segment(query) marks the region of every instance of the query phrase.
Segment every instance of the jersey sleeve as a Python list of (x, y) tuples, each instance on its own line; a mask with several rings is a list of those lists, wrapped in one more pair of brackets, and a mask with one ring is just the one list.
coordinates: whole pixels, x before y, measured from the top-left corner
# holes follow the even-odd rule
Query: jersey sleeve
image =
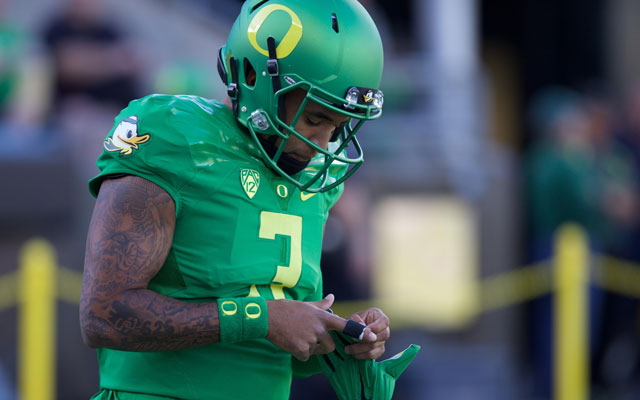
[(176, 205), (176, 215), (179, 214), (182, 204), (181, 189), (193, 179), (195, 172), (187, 141), (181, 131), (181, 125), (175, 122), (172, 111), (171, 96), (153, 95), (131, 102), (115, 119), (114, 125), (103, 143), (103, 153), (99, 156), (97, 163), (100, 173), (89, 181), (89, 189), (92, 196), (97, 196), (101, 184), (108, 176), (116, 174), (128, 174), (138, 176), (157, 184), (170, 194)]

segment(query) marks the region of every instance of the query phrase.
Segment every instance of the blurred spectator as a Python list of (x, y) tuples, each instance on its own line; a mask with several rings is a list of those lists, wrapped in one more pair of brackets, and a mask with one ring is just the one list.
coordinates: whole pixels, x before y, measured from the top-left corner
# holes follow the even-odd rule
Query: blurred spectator
[(577, 223), (586, 229), (595, 248), (603, 252), (619, 254), (623, 249), (632, 245), (627, 238), (638, 218), (638, 174), (632, 151), (614, 136), (616, 117), (611, 102), (600, 94), (590, 93), (586, 95), (561, 88), (552, 88), (539, 94), (532, 105), (531, 114), (534, 131), (534, 139), (526, 161), (529, 222), (533, 259), (546, 258), (550, 253), (550, 240), (558, 227), (567, 222)]
[(596, 249), (606, 252), (618, 251), (627, 244), (628, 232), (638, 218), (638, 175), (632, 152), (614, 137), (616, 117), (610, 101), (599, 94), (584, 95), (561, 88), (547, 89), (537, 97), (532, 107), (532, 118), (534, 126), (534, 140), (527, 158), (527, 188), (533, 258), (548, 257), (549, 241), (557, 228), (567, 222), (577, 223), (586, 229)]
[[(66, 157), (74, 173), (67, 178), (72, 188), (68, 195), (73, 204), (74, 235), (80, 236), (85, 234), (94, 201), (86, 195), (86, 181), (99, 172), (94, 162), (103, 149), (102, 143), (113, 125), (113, 117), (132, 100), (142, 96), (139, 77), (142, 70), (142, 58), (126, 34), (117, 24), (120, 19), (112, 18), (107, 6), (112, 3), (99, 0), (64, 0), (60, 13), (51, 17), (42, 30), (42, 41), (49, 58), (52, 70), (51, 83), (51, 105), (47, 121), (48, 137), (60, 146), (54, 155)], [(79, 245), (76, 255), (83, 254)]]
[(62, 13), (51, 20), (43, 34), (43, 40), (50, 54), (54, 70), (52, 99), (53, 103), (49, 120), (51, 126), (61, 134), (61, 142), (65, 143), (77, 170), (79, 180), (83, 182), (96, 173), (95, 160), (101, 149), (100, 144), (112, 126), (113, 117), (133, 99), (140, 97), (139, 86), (139, 74), (141, 70), (141, 61), (135, 48), (130, 45), (125, 35), (108, 17), (105, 2), (98, 0), (67, 0)]
[(629, 240), (632, 244), (627, 247), (627, 252), (619, 255), (636, 262), (640, 262), (640, 246), (635, 245), (640, 241), (640, 200), (638, 200), (638, 192), (640, 188), (640, 149), (640, 81), (631, 88), (624, 105), (624, 115), (619, 128), (619, 139), (622, 145), (626, 146), (635, 165), (635, 185), (636, 193), (634, 214), (632, 231), (629, 235)]
[[(579, 93), (558, 87), (547, 89), (535, 96), (530, 108), (530, 114), (534, 137), (525, 161), (529, 238), (529, 260), (537, 262), (551, 257), (554, 233), (563, 223), (572, 222), (582, 226), (587, 231), (592, 247), (600, 249), (603, 241), (604, 227), (603, 211), (600, 205), (601, 184), (598, 178), (596, 158), (590, 136), (588, 116)], [(530, 327), (531, 355), (534, 369), (535, 395), (544, 398), (551, 398), (552, 382), (552, 351), (551, 296), (547, 295), (531, 303)], [(591, 302), (592, 311), (596, 302)]]
[[(560, 225), (571, 222), (581, 225), (587, 232), (592, 250), (601, 253), (617, 255), (630, 254), (637, 246), (631, 235), (638, 223), (638, 166), (629, 147), (614, 137), (616, 116), (611, 102), (604, 96), (594, 93), (582, 94), (562, 88), (553, 88), (540, 93), (532, 103), (531, 114), (535, 137), (526, 162), (530, 237), (530, 257), (535, 262), (551, 256), (553, 235)], [(538, 395), (549, 397), (551, 388), (551, 320), (550, 297), (532, 303), (532, 352), (537, 378)], [(603, 290), (592, 288), (590, 292), (590, 345), (594, 369), (599, 369), (604, 358), (598, 354), (614, 339), (610, 326), (612, 320), (633, 320), (633, 311), (627, 307), (605, 308), (606, 303), (611, 304), (611, 296), (605, 296)]]
[[(625, 113), (619, 124), (617, 138), (608, 146), (602, 146), (610, 156), (602, 163), (602, 169), (607, 179), (608, 185), (605, 192), (605, 206), (610, 216), (610, 228), (612, 239), (607, 254), (628, 261), (640, 263), (640, 247), (637, 245), (640, 239), (640, 84), (632, 88), (623, 109)], [(614, 293), (608, 292), (605, 298), (604, 315), (602, 326), (602, 336), (597, 349), (593, 374), (596, 385), (615, 396), (636, 392), (640, 376), (640, 309), (638, 300)]]
[(638, 81), (629, 91), (624, 107), (625, 113), (620, 135), (623, 142), (627, 144), (633, 152), (635, 157), (636, 162), (640, 163), (640, 81)]
[(15, 95), (18, 84), (20, 63), (23, 57), (26, 38), (24, 32), (14, 25), (6, 17), (4, 19), (6, 3), (0, 0), (0, 16), (2, 16), (0, 23), (0, 116), (5, 119), (11, 107), (11, 100)]
[(3, 145), (0, 151), (0, 157), (4, 158), (8, 156), (25, 156), (32, 144), (32, 139), (38, 134), (41, 121), (47, 106), (47, 76), (46, 67), (34, 51), (34, 42), (25, 27), (18, 24), (7, 15), (7, 9), (10, 4), (9, 0), (0, 0), (0, 135)]
[(210, 98), (215, 91), (215, 84), (220, 78), (206, 67), (190, 61), (182, 60), (173, 62), (160, 66), (153, 86), (153, 92), (158, 93), (180, 95), (186, 94)]
[(103, 2), (96, 0), (68, 0), (67, 5), (62, 13), (54, 18), (44, 32), (44, 41), (52, 56), (55, 68), (54, 87), (54, 111), (65, 108), (71, 101), (88, 101), (111, 106), (118, 109), (125, 107), (130, 100), (139, 97), (138, 86), (138, 75), (140, 71), (140, 63), (136, 51), (127, 44), (125, 36), (111, 21), (107, 20)]
[(593, 148), (590, 143), (587, 116), (582, 106), (579, 94), (564, 88), (551, 88), (540, 94), (534, 99), (531, 109), (531, 116), (534, 132), (533, 142), (526, 159), (526, 177), (531, 253), (534, 259), (543, 259), (550, 255), (552, 237), (558, 227), (564, 223), (571, 221), (583, 226), (589, 233), (592, 239), (599, 244), (602, 240), (602, 211), (598, 203), (599, 183), (594, 178), (597, 174)]
[(604, 236), (603, 251), (608, 254), (622, 256), (637, 248), (636, 244), (629, 240), (631, 232), (638, 221), (638, 170), (630, 147), (615, 136), (616, 122), (618, 118), (613, 109), (612, 103), (606, 98), (598, 94), (589, 93), (585, 98), (585, 108), (587, 115), (589, 137), (594, 151), (598, 175), (597, 179), (601, 182), (600, 203), (604, 217)]

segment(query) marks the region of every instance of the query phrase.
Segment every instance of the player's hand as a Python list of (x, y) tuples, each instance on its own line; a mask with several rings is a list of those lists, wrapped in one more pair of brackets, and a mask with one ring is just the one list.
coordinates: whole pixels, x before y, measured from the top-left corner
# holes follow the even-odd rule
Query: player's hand
[(333, 304), (334, 296), (330, 293), (323, 300), (315, 302), (307, 302), (288, 300), (279, 300), (267, 301), (269, 318), (269, 330), (266, 338), (276, 346), (290, 353), (300, 361), (307, 361), (312, 354), (325, 354), (334, 351), (335, 345), (329, 333), (330, 330), (343, 331), (347, 320), (326, 311)]
[[(383, 311), (377, 308), (371, 308), (364, 311), (358, 312), (348, 318), (367, 326), (363, 340), (358, 343), (354, 343), (345, 347), (345, 351), (357, 359), (365, 360), (370, 359), (377, 359), (383, 355), (385, 351), (385, 343), (390, 337), (389, 318), (385, 315)], [(368, 330), (372, 333), (367, 334)]]

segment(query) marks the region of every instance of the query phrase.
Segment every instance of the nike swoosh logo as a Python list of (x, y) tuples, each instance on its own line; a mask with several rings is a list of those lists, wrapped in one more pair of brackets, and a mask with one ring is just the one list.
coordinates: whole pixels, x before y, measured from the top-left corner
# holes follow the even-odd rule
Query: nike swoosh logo
[(308, 193), (300, 192), (300, 197), (303, 202), (306, 201), (318, 193)]

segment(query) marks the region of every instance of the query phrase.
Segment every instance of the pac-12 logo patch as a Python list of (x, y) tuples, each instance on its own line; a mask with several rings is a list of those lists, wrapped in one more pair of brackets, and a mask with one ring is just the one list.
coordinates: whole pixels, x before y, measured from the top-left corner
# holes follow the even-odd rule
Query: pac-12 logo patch
[(150, 137), (149, 133), (139, 136), (137, 131), (138, 117), (134, 115), (123, 120), (118, 124), (113, 133), (112, 137), (107, 138), (104, 143), (104, 148), (108, 151), (112, 152), (119, 151), (121, 154), (128, 155), (139, 148), (139, 144), (147, 142)]
[(241, 183), (244, 190), (249, 199), (252, 199), (257, 192), (260, 184), (260, 175), (258, 171), (251, 169), (241, 169), (240, 173)]

